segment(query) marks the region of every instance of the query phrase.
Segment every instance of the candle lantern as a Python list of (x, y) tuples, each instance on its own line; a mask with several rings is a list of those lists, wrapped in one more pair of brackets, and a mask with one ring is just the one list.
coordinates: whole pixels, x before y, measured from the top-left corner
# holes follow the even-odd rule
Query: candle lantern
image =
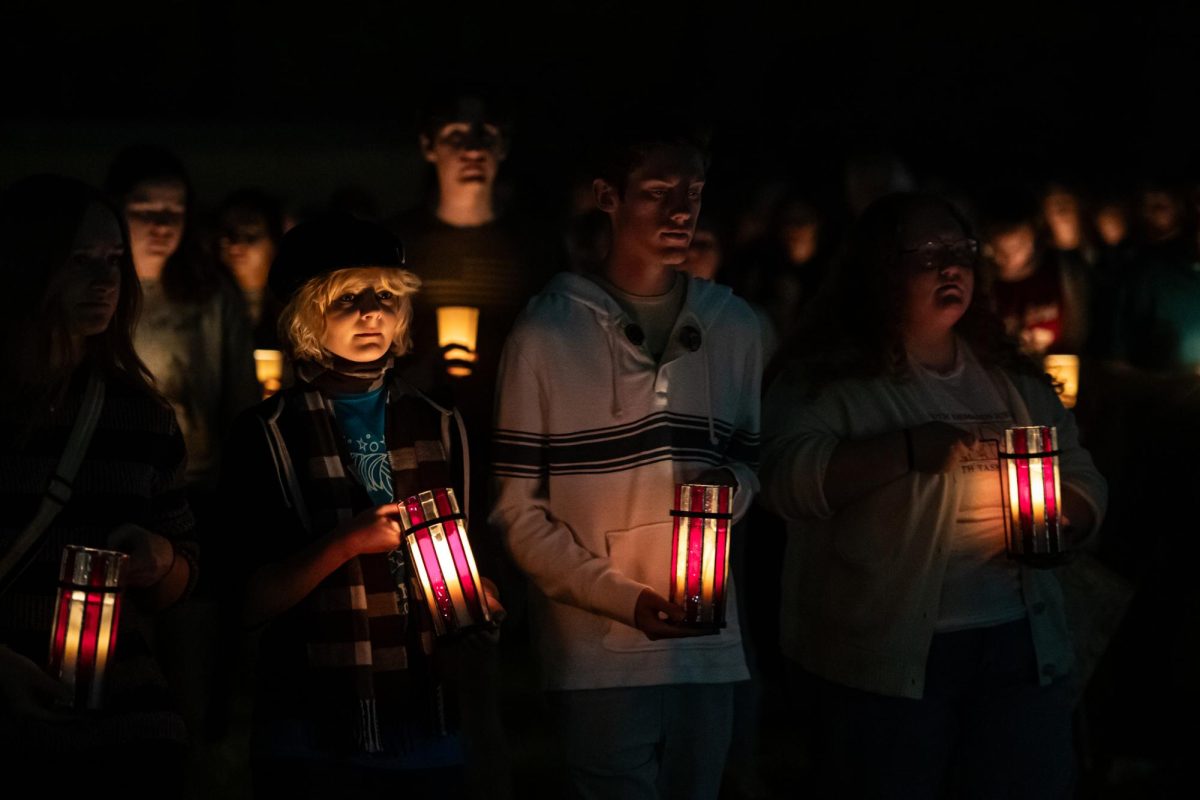
[(726, 626), (725, 605), (728, 581), (729, 563), (732, 487), (720, 485), (676, 484), (674, 509), (670, 512), (674, 519), (670, 579), (670, 600), (685, 607), (685, 615), (681, 625), (709, 629), (714, 632)]
[(1060, 398), (1065, 408), (1073, 408), (1076, 403), (1079, 385), (1080, 363), (1078, 356), (1063, 354), (1051, 354), (1045, 356), (1043, 360), (1043, 368), (1057, 384), (1061, 385)]
[(119, 552), (68, 545), (63, 550), (50, 647), (49, 672), (73, 690), (73, 706), (78, 710), (98, 710), (102, 704), (107, 666), (114, 653), (117, 639), (125, 566), (129, 556)]
[(1005, 521), (1008, 554), (1033, 566), (1046, 567), (1064, 563), (1070, 554), (1061, 524), (1062, 515), (1057, 432), (1053, 427), (1034, 426), (1006, 429), (1000, 455), (1002, 466), (1001, 472), (1006, 506)]
[(256, 366), (256, 376), (262, 388), (263, 399), (269, 398), (281, 389), (282, 385), (283, 365), (283, 354), (279, 350), (261, 349), (255, 349), (253, 353)]
[(470, 375), (477, 358), (476, 350), (479, 314), (479, 308), (463, 306), (442, 306), (437, 309), (438, 343), (446, 363), (447, 373), (453, 377), (465, 377)]
[(465, 515), (460, 511), (453, 489), (446, 488), (423, 492), (408, 498), (400, 504), (401, 523), (416, 581), (433, 618), (436, 634), (440, 636), (479, 625), (490, 624), (491, 617), (468, 538)]

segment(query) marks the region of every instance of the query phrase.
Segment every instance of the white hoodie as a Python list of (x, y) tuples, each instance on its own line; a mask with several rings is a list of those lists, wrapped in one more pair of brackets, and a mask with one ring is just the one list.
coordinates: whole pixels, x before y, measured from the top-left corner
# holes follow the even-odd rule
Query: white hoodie
[(747, 679), (732, 583), (727, 606), (728, 626), (717, 635), (652, 641), (633, 626), (636, 598), (648, 586), (667, 598), (674, 485), (717, 465), (728, 468), (737, 478), (733, 517), (740, 520), (759, 486), (753, 470), (759, 443), (761, 355), (759, 324), (751, 309), (724, 286), (689, 278), (684, 302), (660, 364), (625, 333), (633, 320), (598, 284), (581, 276), (565, 273), (557, 275), (523, 312), (505, 345), (497, 388), (497, 421), (494, 450), (497, 499), (489, 521), (501, 532), (513, 560), (532, 582), (531, 621), (541, 654), (545, 688), (565, 690), (686, 683), (717, 683)]

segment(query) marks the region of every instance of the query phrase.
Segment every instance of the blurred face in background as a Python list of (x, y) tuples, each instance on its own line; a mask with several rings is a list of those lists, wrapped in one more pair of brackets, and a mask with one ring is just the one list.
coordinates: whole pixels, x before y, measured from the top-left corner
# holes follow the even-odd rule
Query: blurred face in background
[(220, 231), (218, 239), (218, 251), (220, 260), (228, 269), (241, 289), (248, 292), (261, 291), (266, 285), (270, 268), (276, 252), (276, 247), (269, 234), (267, 222), (261, 215), (249, 209), (234, 208), (225, 213), (220, 222)]
[(84, 337), (100, 334), (107, 329), (116, 310), (120, 291), (120, 267), (125, 255), (125, 243), (119, 223), (110, 210), (95, 202), (86, 211), (76, 234), (68, 260), (58, 278), (59, 301), (72, 335)]
[(1152, 189), (1143, 192), (1140, 199), (1139, 212), (1147, 237), (1152, 242), (1160, 242), (1170, 239), (1179, 233), (1183, 219), (1182, 209), (1179, 202), (1169, 191)]
[(1076, 194), (1062, 187), (1054, 187), (1043, 197), (1043, 214), (1056, 248), (1063, 250), (1074, 250), (1082, 244), (1082, 221), (1079, 198)]
[(1106, 246), (1113, 247), (1121, 244), (1127, 238), (1129, 223), (1125, 210), (1118, 205), (1102, 205), (1095, 214), (1095, 227), (1100, 238)]
[(432, 140), (424, 135), (420, 138), (425, 159), (436, 167), (439, 185), (443, 193), (474, 187), (490, 190), (495, 181), (501, 161), (505, 158), (506, 154), (500, 129), (494, 124), (475, 121), (457, 121), (442, 126)]
[(1036, 237), (1032, 223), (1023, 223), (1012, 229), (992, 234), (987, 243), (987, 251), (997, 270), (997, 276), (1001, 281), (1012, 282), (1029, 277), (1035, 270)]
[(695, 231), (686, 259), (681, 266), (682, 270), (694, 277), (714, 281), (721, 265), (722, 251), (718, 237), (713, 230), (700, 228)]
[(815, 210), (805, 202), (793, 202), (781, 210), (778, 226), (778, 239), (789, 262), (794, 265), (802, 265), (811, 261), (816, 254), (819, 243), (820, 226)]
[(182, 181), (168, 178), (143, 181), (135, 185), (125, 199), (124, 209), (130, 233), (130, 242), (135, 269), (142, 280), (156, 280), (160, 277), (166, 262), (178, 249), (183, 237), (187, 208), (187, 189)]

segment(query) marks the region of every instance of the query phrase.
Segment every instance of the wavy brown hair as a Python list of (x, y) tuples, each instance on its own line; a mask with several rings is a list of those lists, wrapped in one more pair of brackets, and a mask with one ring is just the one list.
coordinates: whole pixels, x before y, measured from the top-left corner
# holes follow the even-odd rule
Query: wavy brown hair
[[(900, 263), (900, 227), (904, 220), (925, 209), (949, 214), (969, 237), (974, 237), (971, 224), (952, 204), (937, 195), (922, 193), (898, 193), (882, 197), (866, 209), (852, 227), (843, 252), (811, 306), (811, 315), (792, 332), (772, 371), (788, 363), (800, 363), (812, 393), (836, 379), (887, 377), (899, 381), (909, 377), (901, 325), (907, 277)], [(1016, 341), (1006, 334), (1003, 324), (992, 310), (991, 298), (980, 280), (976, 280), (972, 301), (954, 329), (971, 347), (983, 367), (1043, 377), (1045, 373), (1029, 358), (1020, 353)]]

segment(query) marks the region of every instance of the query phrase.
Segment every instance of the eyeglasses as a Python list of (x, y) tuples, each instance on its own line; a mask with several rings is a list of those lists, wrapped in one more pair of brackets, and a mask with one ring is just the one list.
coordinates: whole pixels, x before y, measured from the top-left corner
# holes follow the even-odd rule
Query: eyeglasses
[(974, 269), (978, 262), (980, 247), (979, 242), (974, 239), (965, 238), (951, 243), (931, 240), (923, 243), (914, 248), (900, 249), (901, 263), (906, 267), (915, 271), (929, 271), (940, 270), (950, 266), (956, 266), (968, 269)]

